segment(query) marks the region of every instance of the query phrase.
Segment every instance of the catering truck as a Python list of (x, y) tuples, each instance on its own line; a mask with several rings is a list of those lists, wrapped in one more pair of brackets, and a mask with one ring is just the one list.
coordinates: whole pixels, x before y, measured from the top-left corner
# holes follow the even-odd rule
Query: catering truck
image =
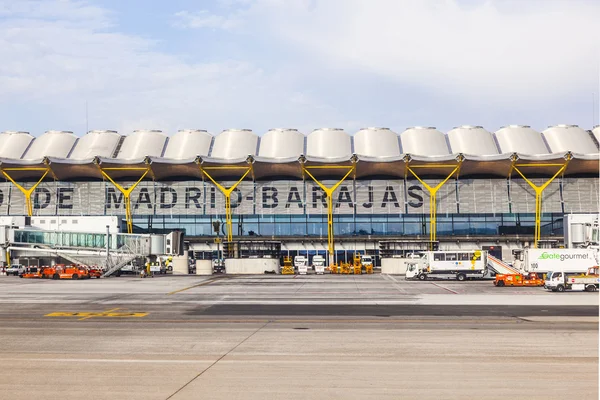
[(599, 289), (600, 279), (598, 273), (598, 267), (596, 266), (589, 269), (585, 274), (581, 274), (564, 272), (550, 272), (548, 277), (544, 285), (545, 288), (554, 292), (563, 292), (567, 290), (595, 292)]
[(487, 273), (486, 262), (487, 252), (479, 250), (474, 250), (468, 251), (465, 250), (461, 251), (432, 251), (422, 252), (420, 257), (411, 259), (407, 262), (406, 279), (414, 279), (425, 280), (430, 277), (435, 278), (455, 279), (462, 281), (469, 279), (480, 279), (485, 277)]
[(548, 276), (548, 272), (585, 273), (590, 268), (598, 265), (598, 249), (588, 248), (563, 248), (561, 249), (526, 249), (515, 253), (515, 260), (514, 267), (524, 272), (534, 272), (539, 274)]

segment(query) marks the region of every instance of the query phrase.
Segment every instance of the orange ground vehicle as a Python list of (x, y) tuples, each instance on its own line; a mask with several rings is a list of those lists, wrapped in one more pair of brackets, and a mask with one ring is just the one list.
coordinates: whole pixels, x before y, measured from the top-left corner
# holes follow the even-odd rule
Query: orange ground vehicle
[(42, 277), (50, 279), (83, 279), (90, 278), (89, 272), (86, 268), (81, 266), (69, 265), (58, 264), (53, 266), (44, 268), (42, 272)]
[(44, 268), (34, 267), (27, 267), (23, 273), (18, 276), (21, 278), (42, 278), (43, 276), (42, 272)]
[(498, 287), (511, 286), (529, 286), (533, 287), (538, 286), (544, 286), (544, 279), (540, 278), (537, 273), (529, 273), (527, 274), (497, 274), (495, 278), (494, 285)]
[(96, 267), (90, 267), (89, 266), (88, 271), (90, 278), (99, 278), (102, 276), (103, 272), (104, 271), (100, 268)]

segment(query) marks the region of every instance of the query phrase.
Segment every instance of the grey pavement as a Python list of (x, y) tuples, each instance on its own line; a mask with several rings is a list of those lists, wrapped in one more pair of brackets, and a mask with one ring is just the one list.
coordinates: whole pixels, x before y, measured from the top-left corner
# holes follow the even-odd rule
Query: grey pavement
[[(345, 276), (163, 277), (144, 280), (132, 277), (79, 281), (36, 281), (0, 276), (0, 358), (4, 373), (0, 374), (0, 399), (287, 399), (533, 399), (598, 398), (598, 294), (586, 293), (549, 293), (540, 288), (495, 288), (491, 282), (408, 282), (393, 276), (374, 275), (370, 276)], [(555, 380), (575, 384), (554, 385)]]

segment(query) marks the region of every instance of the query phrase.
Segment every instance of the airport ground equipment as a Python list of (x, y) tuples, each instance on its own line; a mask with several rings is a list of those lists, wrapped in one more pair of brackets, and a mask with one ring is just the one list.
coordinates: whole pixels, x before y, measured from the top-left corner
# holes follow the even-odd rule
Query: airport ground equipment
[(544, 285), (545, 288), (554, 292), (562, 292), (570, 290), (575, 291), (585, 291), (594, 292), (599, 289), (600, 279), (598, 272), (598, 266), (591, 267), (586, 273), (582, 274), (563, 272), (552, 272), (548, 279), (546, 281)]
[(487, 272), (486, 264), (487, 252), (479, 250), (473, 250), (469, 251), (432, 251), (424, 252), (417, 258), (412, 259), (407, 262), (406, 279), (414, 279), (425, 280), (429, 277), (438, 278), (455, 279), (462, 281), (469, 279), (479, 279), (484, 278)]
[(281, 269), (281, 273), (282, 275), (286, 275), (291, 274), (291, 275), (295, 274), (294, 269), (294, 267), (292, 263), (292, 258), (288, 256), (284, 256), (283, 260), (283, 264)]
[(80, 279), (86, 279), (91, 278), (88, 269), (83, 266), (56, 264), (57, 265), (42, 268), (42, 278), (58, 280), (59, 279), (71, 279), (75, 280)]
[(313, 255), (312, 263), (316, 274), (324, 274), (325, 268), (325, 261), (324, 257), (319, 255), (315, 255), (314, 257)]
[(41, 279), (42, 277), (42, 268), (38, 267), (27, 267), (23, 273), (18, 276), (21, 278), (27, 278), (32, 279), (30, 278), (37, 279)]
[(340, 274), (350, 274), (351, 270), (350, 264), (349, 263), (341, 262), (340, 265)]
[(525, 274), (496, 274), (494, 282), (494, 285), (498, 287), (511, 286), (522, 286), (535, 287), (544, 286), (544, 279), (536, 273), (527, 273)]
[(365, 265), (365, 273), (368, 274), (373, 274), (373, 265), (372, 263), (370, 264)]
[(355, 254), (353, 258), (353, 274), (358, 275), (362, 274), (362, 266), (363, 268), (362, 258), (360, 254)]
[(305, 256), (299, 255), (294, 257), (294, 266), (297, 270), (299, 275), (306, 275), (308, 272), (308, 258)]
[(541, 275), (544, 274), (548, 275), (551, 272), (585, 273), (590, 268), (598, 265), (599, 254), (598, 249), (590, 248), (574, 248), (570, 249), (527, 249), (516, 252), (514, 267), (523, 272), (535, 272)]

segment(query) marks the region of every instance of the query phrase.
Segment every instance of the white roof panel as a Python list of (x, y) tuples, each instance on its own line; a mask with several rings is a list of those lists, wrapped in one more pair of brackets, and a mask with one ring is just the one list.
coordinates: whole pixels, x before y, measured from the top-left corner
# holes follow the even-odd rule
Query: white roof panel
[(288, 129), (278, 128), (276, 129), (271, 129), (261, 137), (258, 155), (262, 157), (279, 158), (287, 158), (298, 157), (304, 153), (304, 146), (305, 136), (296, 129)]
[(0, 133), (0, 158), (9, 158), (20, 159), (34, 139), (28, 132), (16, 131), (7, 131)]
[(328, 158), (337, 158), (350, 157), (352, 154), (352, 145), (351, 138), (344, 130), (337, 128), (320, 128), (322, 129), (317, 129), (308, 135), (307, 140), (307, 148), (306, 155), (311, 157)]
[(198, 156), (206, 156), (209, 154), (210, 148), (213, 138), (211, 134), (204, 130), (191, 130), (180, 130), (170, 138), (164, 156), (165, 158), (178, 159), (182, 160), (194, 158)]
[(88, 159), (96, 157), (104, 157), (108, 158), (112, 157), (121, 137), (116, 131), (106, 130), (94, 130), (89, 132), (79, 139), (69, 158), (72, 159)]
[(438, 156), (451, 154), (450, 153), (445, 135), (433, 127), (410, 127), (400, 134), (403, 152), (409, 154), (423, 156)]
[(548, 150), (541, 134), (530, 127), (525, 125), (508, 125), (510, 126), (503, 127), (494, 134), (500, 148), (500, 153), (519, 153), (533, 155), (547, 154)]
[(34, 140), (29, 149), (23, 157), (23, 159), (34, 160), (40, 159), (47, 157), (66, 158), (71, 151), (77, 139), (77, 138), (71, 131), (56, 131), (52, 130), (46, 132), (42, 135)]
[(359, 155), (374, 157), (388, 157), (399, 156), (401, 153), (398, 137), (396, 133), (387, 128), (363, 128), (354, 135), (354, 152)]
[(491, 133), (479, 126), (462, 125), (464, 126), (457, 127), (448, 132), (447, 136), (450, 144), (451, 151), (454, 153), (460, 153), (474, 155), (490, 155), (499, 154), (499, 153)]
[(585, 154), (589, 154), (598, 153), (598, 149), (592, 139), (586, 131), (576, 125), (558, 125), (547, 128), (542, 133), (552, 153), (560, 153), (570, 151), (574, 153)]
[(131, 160), (143, 158), (147, 156), (156, 157), (161, 157), (167, 137), (161, 130), (136, 130), (130, 135), (126, 137), (122, 145), (119, 153), (117, 157), (119, 159), (129, 159)]
[(246, 157), (249, 155), (255, 156), (258, 142), (258, 136), (253, 133), (251, 129), (229, 129), (216, 136), (214, 142), (212, 151), (210, 156), (215, 158), (230, 159), (237, 159)]

